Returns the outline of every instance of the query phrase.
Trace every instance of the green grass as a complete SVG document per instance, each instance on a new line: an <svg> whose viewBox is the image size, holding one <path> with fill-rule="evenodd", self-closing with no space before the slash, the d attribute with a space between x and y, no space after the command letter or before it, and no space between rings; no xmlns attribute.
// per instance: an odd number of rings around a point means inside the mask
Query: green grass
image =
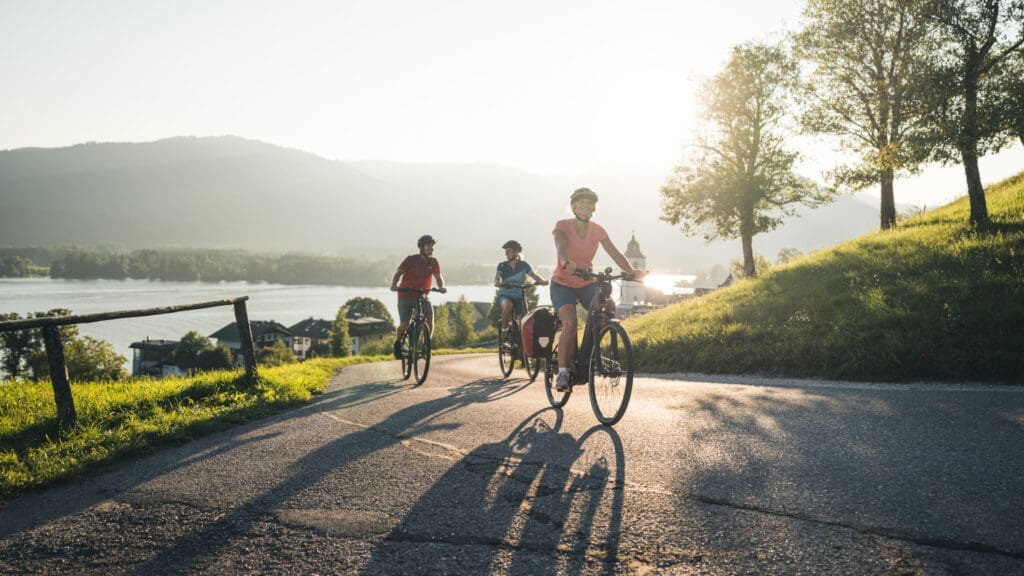
<svg viewBox="0 0 1024 576"><path fill-rule="evenodd" d="M992 226L981 231L968 225L969 206L965 198L902 223L894 230L870 234L798 260L759 277L627 322L641 371L750 374L873 381L962 381L1021 382L1024 378L1024 178L1022 174L991 187L986 192Z"/></svg>
<svg viewBox="0 0 1024 576"><path fill-rule="evenodd" d="M0 385L0 503L21 491L76 477L88 470L126 456L145 453L161 445L180 443L307 402L316 394L322 393L327 382L335 371L347 365L387 358L360 356L340 359L315 359L301 363L261 369L258 385L248 386L240 371L211 372L188 378L141 379L113 382L74 383L72 389L79 425L71 430L62 429L57 422L52 388L49 382L16 382Z"/></svg>

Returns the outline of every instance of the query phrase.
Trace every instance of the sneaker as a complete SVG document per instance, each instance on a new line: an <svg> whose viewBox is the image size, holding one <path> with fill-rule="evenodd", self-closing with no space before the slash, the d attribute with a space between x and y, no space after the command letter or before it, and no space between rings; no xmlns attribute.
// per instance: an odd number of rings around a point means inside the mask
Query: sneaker
<svg viewBox="0 0 1024 576"><path fill-rule="evenodd" d="M394 357L396 359L401 359L402 355L402 344L400 340L396 340L393 347Z"/></svg>
<svg viewBox="0 0 1024 576"><path fill-rule="evenodd" d="M556 382L556 390L559 392L567 392L571 390L571 386L568 373L559 373Z"/></svg>

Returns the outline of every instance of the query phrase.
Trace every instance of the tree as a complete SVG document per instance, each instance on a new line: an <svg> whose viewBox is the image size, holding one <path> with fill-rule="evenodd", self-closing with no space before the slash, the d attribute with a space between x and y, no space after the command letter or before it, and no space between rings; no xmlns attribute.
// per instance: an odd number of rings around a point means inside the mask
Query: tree
<svg viewBox="0 0 1024 576"><path fill-rule="evenodd" d="M936 25L937 37L942 46L941 63L936 67L932 93L935 103L933 107L935 158L948 164L960 159L964 168L970 205L970 223L982 227L990 222L978 162L980 157L999 150L1010 140L1005 111L1000 108L1000 94L1007 90L1007 83L1013 80L1009 74L1001 73L1024 44L1024 0L924 0L923 15Z"/></svg>
<svg viewBox="0 0 1024 576"><path fill-rule="evenodd" d="M202 335L195 331L191 331L184 335L181 339L173 351L173 357L178 367L187 371L197 368L197 364L199 355L202 350L210 346L210 339Z"/></svg>
<svg viewBox="0 0 1024 576"><path fill-rule="evenodd" d="M1024 51L1017 51L1012 59L1008 60L1002 70L1006 78L1001 95L1001 103L998 108L1005 111L1005 122L1006 128L1011 134L1015 134L1024 147Z"/></svg>
<svg viewBox="0 0 1024 576"><path fill-rule="evenodd" d="M832 171L829 178L836 187L857 190L876 184L881 187L880 227L887 230L896 224L894 178L901 173L916 173L927 156L923 137L927 109L921 94L929 76L928 57L933 51L925 21L917 16L908 0L866 0L862 2L835 0L808 0L804 10L805 26L794 38L796 55L814 65L805 87L809 105L801 120L805 129L811 132L837 136L841 146L859 157L855 164L840 167Z"/></svg>
<svg viewBox="0 0 1024 576"><path fill-rule="evenodd" d="M221 370L226 370L232 368L234 364L231 350L221 344L216 346L206 346L199 351L196 360L196 369L200 371Z"/></svg>
<svg viewBox="0 0 1024 576"><path fill-rule="evenodd" d="M258 361L260 365L270 367L286 364L295 363L296 361L293 353L285 344L283 340L275 340L273 344L262 348L258 354Z"/></svg>
<svg viewBox="0 0 1024 576"><path fill-rule="evenodd" d="M372 317L384 320L391 324L395 324L393 318L385 305L378 299L367 297L355 297L348 300L343 306L347 311L348 318L367 317Z"/></svg>
<svg viewBox="0 0 1024 576"><path fill-rule="evenodd" d="M435 348L449 347L452 343L452 336L451 323L449 311L447 306L443 305L436 308L433 329L431 334L432 346Z"/></svg>
<svg viewBox="0 0 1024 576"><path fill-rule="evenodd" d="M11 378L18 377L24 371L27 359L42 346L41 339L35 336L33 330L19 330L0 333L0 353L2 353L2 368ZM0 321L19 320L20 316L16 313L0 314Z"/></svg>
<svg viewBox="0 0 1024 576"><path fill-rule="evenodd" d="M328 352L331 356L338 357L345 357L351 355L352 351L352 341L349 334L348 321L345 307L341 307L338 311L329 331L327 341Z"/></svg>
<svg viewBox="0 0 1024 576"><path fill-rule="evenodd" d="M126 378L127 374L124 365L128 362L124 356L115 352L109 342L86 336L76 336L69 338L61 337L64 350L64 357L69 381L76 382L114 381ZM41 349L32 354L29 360L33 378L37 380L49 379L49 362L46 351Z"/></svg>
<svg viewBox="0 0 1024 576"><path fill-rule="evenodd" d="M692 235L703 231L705 240L740 237L742 244L745 276L756 276L752 239L754 235L774 229L786 215L793 215L797 203L816 207L830 196L793 170L798 154L784 148L786 132L782 124L791 102L789 96L797 83L795 62L778 46L749 43L735 47L723 70L704 85L703 92L703 117L707 125L706 133L698 136L690 157L678 166L661 189L664 222L680 225L685 233Z"/></svg>
<svg viewBox="0 0 1024 576"><path fill-rule="evenodd" d="M803 256L803 252L795 248L782 248L778 253L776 262L781 265L789 262Z"/></svg>
<svg viewBox="0 0 1024 576"><path fill-rule="evenodd" d="M467 345L475 334L473 326L473 305L467 301L464 295L459 298L452 308L452 326L453 334L452 343L456 346Z"/></svg>

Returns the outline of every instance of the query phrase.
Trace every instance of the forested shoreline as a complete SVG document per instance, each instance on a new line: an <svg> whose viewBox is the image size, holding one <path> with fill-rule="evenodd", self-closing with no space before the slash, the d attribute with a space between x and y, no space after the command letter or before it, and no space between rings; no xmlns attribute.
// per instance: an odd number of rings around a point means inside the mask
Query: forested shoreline
<svg viewBox="0 0 1024 576"><path fill-rule="evenodd" d="M269 283L291 285L310 285L378 286L389 283L399 262L359 260L305 253L264 254L235 250L191 249L142 249L125 252L102 248L62 247L30 247L26 248L0 248L0 277L48 276L57 279L147 279L169 281L234 282ZM455 284L471 284L490 283L493 273L491 266L463 264L444 267L445 281Z"/></svg>

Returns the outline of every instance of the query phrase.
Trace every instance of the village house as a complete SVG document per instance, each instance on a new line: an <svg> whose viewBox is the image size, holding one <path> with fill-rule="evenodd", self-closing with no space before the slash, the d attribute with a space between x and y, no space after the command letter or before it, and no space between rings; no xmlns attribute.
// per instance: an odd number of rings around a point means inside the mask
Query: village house
<svg viewBox="0 0 1024 576"><path fill-rule="evenodd" d="M358 316L349 320L348 326L353 345L353 354L358 355L363 346L371 342L380 340L385 338L389 339L393 338L395 331L395 327L389 321L374 317L358 317Z"/></svg>
<svg viewBox="0 0 1024 576"><path fill-rule="evenodd" d="M297 358L301 360L310 357L313 350L326 350L327 342L333 322L310 317L297 323L289 328L294 337L293 350ZM350 338L352 342L352 355L358 355L362 347L368 343L377 340L393 335L395 327L388 321L373 317L357 317L348 320L348 329Z"/></svg>
<svg viewBox="0 0 1024 576"><path fill-rule="evenodd" d="M158 339L152 340L148 338L144 340L132 343L130 347L133 351L132 376L150 376L160 378L170 376L180 376L184 373L175 362L173 355L174 350L179 342L170 340Z"/></svg>
<svg viewBox="0 0 1024 576"><path fill-rule="evenodd" d="M311 351L315 349L326 350L327 341L331 328L332 322L326 320L309 317L288 328L293 336L293 352L298 360L303 360L311 356Z"/></svg>
<svg viewBox="0 0 1024 576"><path fill-rule="evenodd" d="M289 329L281 324L274 321L268 321L252 320L250 324L255 350L257 352L265 347L274 345L275 341L282 341L288 349L293 349L293 336ZM237 323L233 322L208 336L216 341L216 345L222 345L230 349L237 363L241 363L241 339Z"/></svg>

